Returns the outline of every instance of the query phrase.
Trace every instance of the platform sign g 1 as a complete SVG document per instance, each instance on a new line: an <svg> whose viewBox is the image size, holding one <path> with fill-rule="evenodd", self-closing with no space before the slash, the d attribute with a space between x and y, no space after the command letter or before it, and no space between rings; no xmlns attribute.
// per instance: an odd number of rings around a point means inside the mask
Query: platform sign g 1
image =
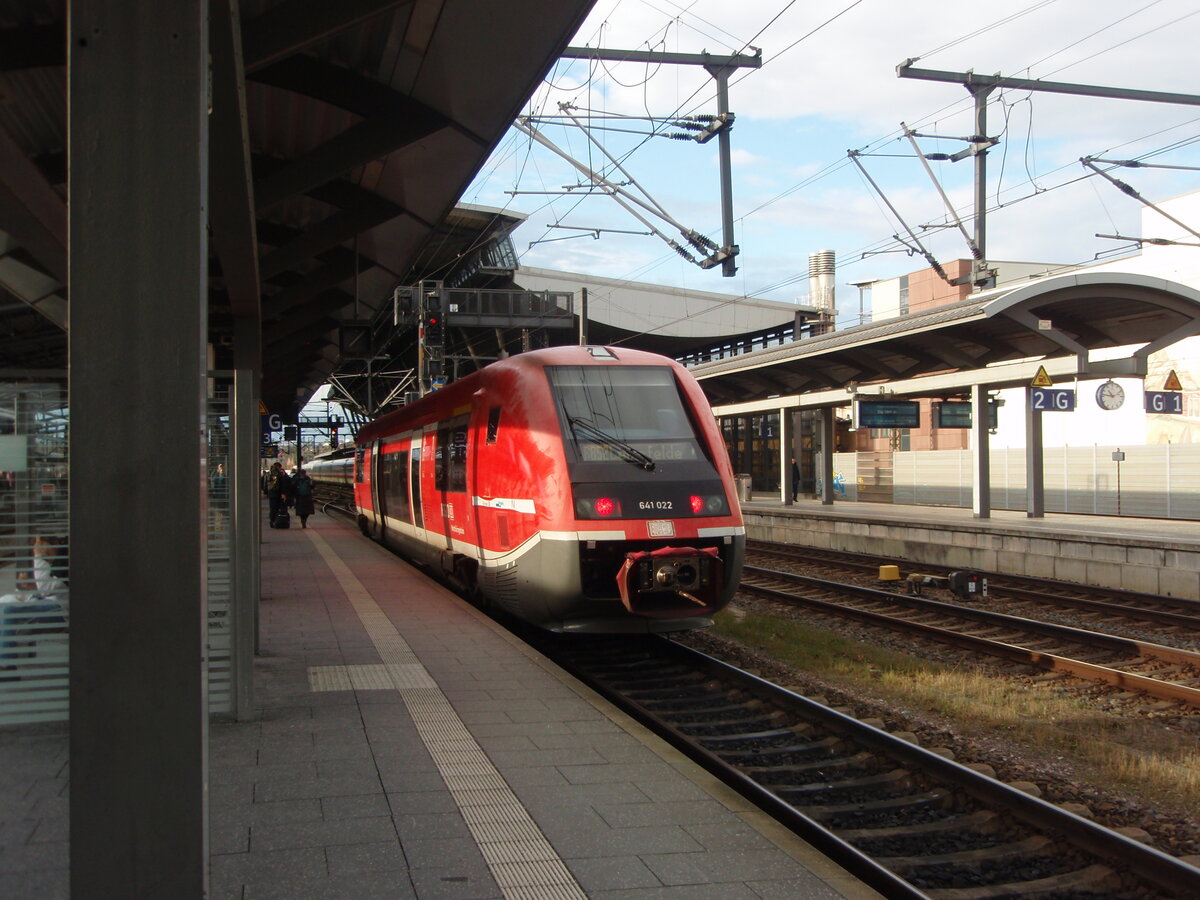
<svg viewBox="0 0 1200 900"><path fill-rule="evenodd" d="M1183 411L1182 394L1175 391L1144 391L1145 412L1156 414L1174 414L1181 415Z"/></svg>

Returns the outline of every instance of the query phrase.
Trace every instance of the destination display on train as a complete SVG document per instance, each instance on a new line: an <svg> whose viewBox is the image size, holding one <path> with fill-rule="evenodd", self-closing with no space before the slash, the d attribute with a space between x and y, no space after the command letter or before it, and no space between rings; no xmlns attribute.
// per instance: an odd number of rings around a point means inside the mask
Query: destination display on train
<svg viewBox="0 0 1200 900"><path fill-rule="evenodd" d="M656 461L687 461L700 459L696 444L691 441L649 442L634 441L629 446ZM619 447L599 444L584 440L577 442L578 453L583 462L598 462L621 461L626 459Z"/></svg>

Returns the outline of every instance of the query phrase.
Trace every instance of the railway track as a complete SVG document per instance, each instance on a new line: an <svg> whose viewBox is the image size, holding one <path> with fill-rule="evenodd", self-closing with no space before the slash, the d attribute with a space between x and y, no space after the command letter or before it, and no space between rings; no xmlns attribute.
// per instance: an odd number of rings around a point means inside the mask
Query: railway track
<svg viewBox="0 0 1200 900"><path fill-rule="evenodd" d="M1039 799L1027 786L1006 785L984 768L955 763L949 750L920 748L911 735L887 733L878 721L861 721L663 638L538 640L541 650L887 897L962 900L1009 897L1200 897L1200 868Z"/></svg>
<svg viewBox="0 0 1200 900"><path fill-rule="evenodd" d="M1165 634L1177 633L1190 637L1200 634L1200 604L1196 601L1101 588L1050 580L992 573L986 573L990 600L1010 603L1013 610L1024 609L1040 615L1053 608L1076 610L1108 625L1120 621L1145 622L1163 629ZM850 553L754 541L747 544L747 554L786 560L796 564L849 572L864 576L877 575L880 565L895 564L895 560ZM951 570L945 567L908 563L912 571L944 576Z"/></svg>
<svg viewBox="0 0 1200 900"><path fill-rule="evenodd" d="M803 606L840 617L850 617L892 630L900 630L1008 660L1144 693L1156 698L1200 708L1200 653L1127 638L916 597L751 566L745 566L740 590L780 602Z"/></svg>

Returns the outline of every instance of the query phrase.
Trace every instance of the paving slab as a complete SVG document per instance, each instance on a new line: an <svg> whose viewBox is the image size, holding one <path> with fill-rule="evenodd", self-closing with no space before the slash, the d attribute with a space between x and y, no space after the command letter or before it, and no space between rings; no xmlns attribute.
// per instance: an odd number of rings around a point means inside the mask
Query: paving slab
<svg viewBox="0 0 1200 900"><path fill-rule="evenodd" d="M210 896L240 900L336 898L403 900L622 897L655 898L868 898L875 894L687 760L452 594L340 521L318 515L305 530L265 531L261 550L263 597L255 675L256 716L249 721L210 724ZM48 900L67 899L67 727L59 724L0 733L0 897Z"/></svg>

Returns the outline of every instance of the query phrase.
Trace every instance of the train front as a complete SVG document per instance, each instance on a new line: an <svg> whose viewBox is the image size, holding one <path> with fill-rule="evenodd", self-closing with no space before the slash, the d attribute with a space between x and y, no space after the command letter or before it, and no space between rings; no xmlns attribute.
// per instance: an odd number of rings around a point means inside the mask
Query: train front
<svg viewBox="0 0 1200 900"><path fill-rule="evenodd" d="M569 478L563 505L578 541L580 602L563 617L562 631L674 631L710 625L711 616L730 601L738 585L744 555L745 533L725 447L703 394L684 367L651 354L614 350L621 360L603 364L604 348L593 348L601 354L600 364L546 366Z"/></svg>

